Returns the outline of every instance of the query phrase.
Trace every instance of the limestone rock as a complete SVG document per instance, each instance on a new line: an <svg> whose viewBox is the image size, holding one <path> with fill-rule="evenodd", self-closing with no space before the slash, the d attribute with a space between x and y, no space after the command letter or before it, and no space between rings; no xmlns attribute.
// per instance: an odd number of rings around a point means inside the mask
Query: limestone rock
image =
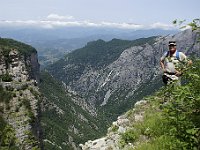
<svg viewBox="0 0 200 150"><path fill-rule="evenodd" d="M8 56L4 54L6 52L0 50L0 75L4 76L11 77L12 80L4 81L2 78L0 81L0 85L4 90L12 94L8 102L5 103L1 101L0 106L3 106L3 113L1 114L5 121L14 128L17 144L20 149L29 150L35 147L42 148L41 137L40 117L39 111L40 107L39 106L39 102L40 94L38 88L35 83L39 82L39 65L36 52L34 52L29 56L24 55L16 49L10 49ZM9 46L12 47L12 45Z"/></svg>
<svg viewBox="0 0 200 150"><path fill-rule="evenodd" d="M132 128L128 115L128 113L125 114L118 117L117 121L113 122L112 126L108 129L108 132L106 136L99 139L97 139L93 141L90 140L84 144L80 144L80 146L82 149L83 150L107 150L111 149L115 150L119 150L123 149L124 150L135 147L131 143L123 148L119 146L121 145L119 144L120 140L120 135L124 133L128 130ZM132 114L132 117L136 119L133 121L142 121L142 120L144 116L144 111L141 109L140 111L139 107L137 112ZM136 105L135 103L135 108L139 106L141 107L145 107L147 104L148 103L144 100L140 100L142 101L138 101ZM144 138L146 137L142 137L140 138Z"/></svg>

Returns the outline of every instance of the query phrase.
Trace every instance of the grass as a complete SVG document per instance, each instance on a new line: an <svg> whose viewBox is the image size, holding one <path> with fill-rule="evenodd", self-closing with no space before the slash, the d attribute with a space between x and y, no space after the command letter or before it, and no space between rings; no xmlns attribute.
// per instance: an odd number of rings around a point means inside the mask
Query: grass
<svg viewBox="0 0 200 150"><path fill-rule="evenodd" d="M128 119L132 121L132 125L130 126L131 128L121 135L121 139L119 144L122 149L127 145L131 143L134 145L136 145L136 149L139 150L158 150L163 149L161 150L166 150L170 149L170 144L172 144L174 139L166 134L170 130L169 127L168 123L166 119L163 115L161 108L160 110L161 101L157 95L149 97L146 99L147 103L143 104L136 107L131 111L127 112ZM142 121L135 121L135 114L138 114L142 112L144 112Z"/></svg>

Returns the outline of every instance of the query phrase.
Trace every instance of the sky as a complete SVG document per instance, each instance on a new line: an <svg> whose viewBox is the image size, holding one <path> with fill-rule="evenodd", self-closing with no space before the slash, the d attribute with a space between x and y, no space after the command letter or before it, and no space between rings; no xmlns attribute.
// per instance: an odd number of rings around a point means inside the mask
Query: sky
<svg viewBox="0 0 200 150"><path fill-rule="evenodd" d="M185 20L189 22L196 18L200 18L200 10L199 8L200 4L200 0L134 0L0 0L0 26L29 26L45 28L56 28L68 26L78 26L101 27L128 28L129 29L154 28L159 27L165 29L169 29L173 28L172 21L176 19L181 20Z"/></svg>

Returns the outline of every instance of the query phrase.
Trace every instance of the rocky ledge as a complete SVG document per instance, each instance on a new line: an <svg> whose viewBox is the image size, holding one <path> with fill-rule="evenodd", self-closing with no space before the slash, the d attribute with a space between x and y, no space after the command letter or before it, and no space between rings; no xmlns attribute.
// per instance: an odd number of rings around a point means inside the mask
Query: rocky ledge
<svg viewBox="0 0 200 150"><path fill-rule="evenodd" d="M84 144L80 144L80 146L82 149L83 150L119 150L123 149L132 148L135 146L131 143L125 147L122 148L120 145L121 135L127 131L128 130L132 128L133 122L139 122L143 121L144 114L144 108L147 107L148 103L147 101L143 100L141 100L136 103L133 109L123 115L119 116L117 120L118 121L113 122L111 127L108 130L108 132L106 136L99 139L97 139L93 141L90 140L88 141ZM130 115L130 111L136 113ZM142 107L143 109L141 109ZM145 138L144 136L143 138Z"/></svg>

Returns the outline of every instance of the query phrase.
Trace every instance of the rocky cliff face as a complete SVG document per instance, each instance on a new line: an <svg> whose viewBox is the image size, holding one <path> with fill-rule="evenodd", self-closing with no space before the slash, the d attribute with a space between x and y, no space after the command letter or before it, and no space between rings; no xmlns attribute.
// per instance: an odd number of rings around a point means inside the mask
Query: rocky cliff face
<svg viewBox="0 0 200 150"><path fill-rule="evenodd" d="M127 96L131 95L138 86L139 85L146 80L150 79L150 78L154 73L156 69L155 68L156 64L155 60L153 47L147 43L147 44L140 46L132 47L124 50L120 56L117 60L113 62L105 68L100 70L95 70L91 69L82 75L78 81L73 83L71 87L76 91L77 91L86 97L89 96L90 101L93 105L97 104L100 106L105 106L109 99L113 96L122 91L128 93Z"/></svg>
<svg viewBox="0 0 200 150"><path fill-rule="evenodd" d="M1 39L0 54L0 80L1 92L2 96L0 102L1 111L1 115L8 124L13 130L16 139L15 143L19 149L24 149L29 150L34 148L39 149L42 147L40 142L41 140L41 131L39 118L40 114L39 100L41 96L36 85L39 80L39 64L37 60L37 54L36 50L30 51L30 47L26 45L12 40L6 39ZM22 53L20 48L22 45L26 53ZM7 93L6 97L3 93ZM15 47L17 43L19 46ZM9 40L10 44L7 43ZM27 56L27 52L29 53Z"/></svg>
<svg viewBox="0 0 200 150"><path fill-rule="evenodd" d="M13 81L22 82L24 82L33 79L39 82L39 65L37 57L37 53L32 53L29 57L21 55L18 50L14 49L11 49L9 53L7 58L1 54L0 67L0 75L2 75L8 73L11 77Z"/></svg>
<svg viewBox="0 0 200 150"><path fill-rule="evenodd" d="M122 103L127 103L129 99L133 96L135 92L141 85L153 80L155 78L160 74L160 67L159 63L160 59L164 52L168 50L168 41L173 40L177 40L177 49L189 55L195 54L196 56L200 56L199 50L200 45L197 41L197 34L190 30L186 30L175 35L170 35L163 37L157 37L153 43L148 43L137 46L135 46L125 49L117 59L109 64L101 68L94 68L89 65L84 66L84 70L82 74L78 75L79 74L74 75L74 79L70 81L68 79L67 85L70 90L74 91L83 97L93 106L100 109L107 109L104 111L110 110L109 106L114 107L119 111L122 107ZM70 76L67 74L71 74L69 65L74 67L72 68L80 68L75 64L71 64L67 64L62 66L63 74L59 76L54 72L50 70L53 76L57 77L61 81L65 82L64 77ZM67 62L67 56L65 61ZM115 114L118 112L112 112Z"/></svg>

